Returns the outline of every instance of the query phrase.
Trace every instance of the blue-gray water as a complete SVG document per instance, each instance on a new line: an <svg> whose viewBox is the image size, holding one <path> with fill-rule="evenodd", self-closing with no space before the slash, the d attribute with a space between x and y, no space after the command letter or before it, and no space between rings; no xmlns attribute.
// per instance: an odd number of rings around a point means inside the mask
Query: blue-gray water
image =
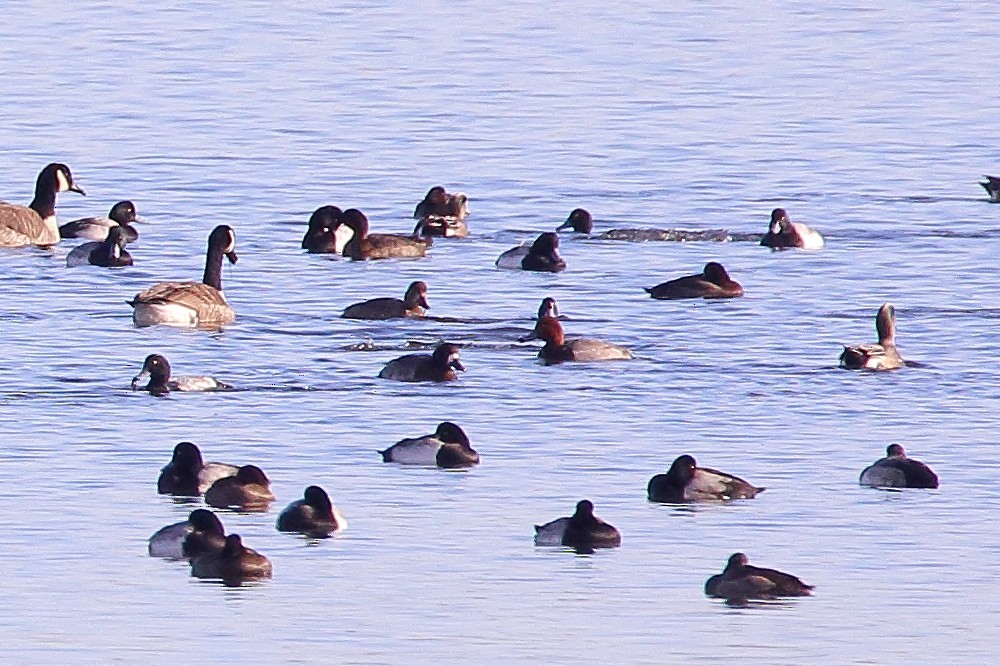
<svg viewBox="0 0 1000 666"><path fill-rule="evenodd" d="M1000 36L981 6L950 3L736 3L462 2L239 4L152 1L127 8L98 0L62 5L34 1L5 7L0 33L0 198L27 203L39 168L51 161L67 162L90 196L60 195L61 220L103 213L128 197L148 221L128 270L63 267L72 240L52 251L0 251L0 561L4 567L0 659L7 663L252 661L256 663L677 663L699 661L848 664L986 663L1000 646L997 571L997 321L1000 301L995 285L1000 206L989 206L975 179L1000 170L995 127L1000 98L993 62ZM234 590L191 579L186 565L147 558L147 536L192 508L155 494L155 477L178 440L199 442L209 459L261 465L279 497L269 515L221 515L226 527L273 560L274 580ZM472 238L437 242L427 260L355 263L302 254L298 246L309 212L328 203L365 210L375 231L409 231L414 204L437 183L470 195ZM773 254L753 243L628 243L565 239L566 272L556 275L496 271L499 252L559 223L577 205L593 211L600 231L611 227L674 227L762 233L775 205L826 234L826 250ZM219 222L236 228L240 261L223 278L239 321L221 333L133 327L125 299L157 281L200 277L206 235ZM769 489L754 501L682 509L646 503L645 482L683 452ZM814 598L737 610L703 597L702 585L737 549L818 586ZM541 368L531 347L515 345L544 295L558 298L569 335L601 337L632 346L636 361ZM443 419L463 425L483 458L475 470L449 472L384 465L375 450L432 429ZM532 524L567 515L583 496L625 535L622 548L586 556L532 546ZM468 372L448 386L389 384L374 377L410 341L431 342L461 341ZM897 304L900 351L924 366L876 376L836 370L839 343L874 341L874 311L885 300ZM315 544L273 530L276 513L312 482L324 486L351 523L344 535ZM856 475L895 441L939 472L941 490L889 493L858 488ZM746 289L746 298L717 303L650 301L640 288L696 271L708 260L721 260ZM236 385L238 392L154 397L127 389L146 354L166 353L178 374L210 373ZM344 306L368 297L400 295L413 278L428 281L433 315L460 320L368 323L337 319ZM377 351L351 350L370 339Z"/></svg>

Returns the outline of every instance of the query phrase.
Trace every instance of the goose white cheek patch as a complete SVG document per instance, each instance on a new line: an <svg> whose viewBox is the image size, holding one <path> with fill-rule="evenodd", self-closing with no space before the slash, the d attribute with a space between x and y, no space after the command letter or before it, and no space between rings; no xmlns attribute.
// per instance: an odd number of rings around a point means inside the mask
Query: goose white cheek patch
<svg viewBox="0 0 1000 666"><path fill-rule="evenodd" d="M57 192L64 192L68 191L70 187L70 183L65 174L62 170L57 170L56 172Z"/></svg>

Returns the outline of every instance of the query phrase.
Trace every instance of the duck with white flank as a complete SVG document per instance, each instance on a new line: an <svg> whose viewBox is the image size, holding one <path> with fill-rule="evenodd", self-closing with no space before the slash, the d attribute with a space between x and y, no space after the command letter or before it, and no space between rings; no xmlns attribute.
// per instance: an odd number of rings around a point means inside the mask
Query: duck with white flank
<svg viewBox="0 0 1000 666"><path fill-rule="evenodd" d="M472 448L466 433L456 424L449 422L442 422L433 434L420 437L403 439L387 449L379 452L384 462L452 468L472 466L479 463L479 454Z"/></svg>
<svg viewBox="0 0 1000 666"><path fill-rule="evenodd" d="M206 376L186 376L171 378L171 367L169 361L161 354L151 354L145 359L140 374L133 378L131 386L132 390L139 390L148 391L155 395L164 395L171 391L188 392L195 392L233 389L231 385L223 383L212 377ZM148 376L149 380L147 385L140 387L140 382Z"/></svg>

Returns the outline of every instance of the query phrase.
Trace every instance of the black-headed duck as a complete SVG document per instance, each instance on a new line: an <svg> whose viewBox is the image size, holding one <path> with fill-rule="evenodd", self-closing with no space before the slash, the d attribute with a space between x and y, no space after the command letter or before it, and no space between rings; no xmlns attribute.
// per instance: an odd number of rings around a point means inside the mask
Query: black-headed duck
<svg viewBox="0 0 1000 666"><path fill-rule="evenodd" d="M647 487L648 499L656 502L679 503L694 501L742 499L751 499L766 488L755 486L740 478L710 468L698 467L694 457L685 454L676 458L667 473L655 475L649 482Z"/></svg>
<svg viewBox="0 0 1000 666"><path fill-rule="evenodd" d="M342 255L355 260L373 260L400 257L424 257L432 242L430 238L421 238L412 235L368 234L369 225L367 217L358 209L348 209L341 214L338 227L335 233L339 236L345 229L350 231L349 238L343 246Z"/></svg>
<svg viewBox="0 0 1000 666"><path fill-rule="evenodd" d="M538 339L545 342L537 356L546 365L556 364L568 361L587 362L610 360L624 360L633 358L631 351L624 347L603 341L583 338L566 341L562 326L558 320L549 316L543 316L537 322L533 332L519 339L520 342Z"/></svg>
<svg viewBox="0 0 1000 666"><path fill-rule="evenodd" d="M877 487L906 488L939 488L939 480L936 474L924 463L907 457L904 448L898 444L893 444L887 447L887 456L877 461L862 471L859 480L859 485Z"/></svg>
<svg viewBox="0 0 1000 666"><path fill-rule="evenodd" d="M875 318L878 343L872 343L849 346L845 345L840 358L840 365L846 369L889 370L905 367L905 363L896 348L895 341L895 313L894 306L885 302L880 308Z"/></svg>
<svg viewBox="0 0 1000 666"><path fill-rule="evenodd" d="M456 345L449 343L441 343L432 354L410 354L399 357L387 363L377 376L380 378L408 382L432 381L436 382L451 381L457 379L456 371L464 371L465 367L459 359L459 349Z"/></svg>
<svg viewBox="0 0 1000 666"><path fill-rule="evenodd" d="M723 572L708 579L705 585L705 595L725 599L729 601L743 601L751 599L770 599L778 597L809 596L814 586L808 585L795 576L771 569L756 567L748 564L748 557L742 553L735 553L729 559Z"/></svg>
<svg viewBox="0 0 1000 666"><path fill-rule="evenodd" d="M162 469L157 482L157 493L194 497L202 495L216 480L237 474L238 467L228 464L213 462L205 463L199 447L192 442L181 442L174 447L171 461Z"/></svg>
<svg viewBox="0 0 1000 666"><path fill-rule="evenodd" d="M443 186L435 186L430 189L424 199L416 207L413 217L419 220L413 233L428 236L455 237L466 237L469 233L468 225L465 221L468 211L468 197L462 193L448 194Z"/></svg>
<svg viewBox="0 0 1000 666"><path fill-rule="evenodd" d="M244 580L267 578L272 577L272 566L269 560L258 552L243 545L240 535L231 534L226 537L224 546L220 551L203 554L191 559L192 575L199 578L220 579L227 584L237 584Z"/></svg>
<svg viewBox="0 0 1000 666"><path fill-rule="evenodd" d="M621 534L616 528L594 515L594 504L588 500L582 500L577 504L574 516L559 518L542 525L535 525L535 544L541 546L561 545L587 552L595 548L607 548L621 546Z"/></svg>
<svg viewBox="0 0 1000 666"><path fill-rule="evenodd" d="M565 229L570 229L576 233L591 234L593 227L593 218L590 212L582 208L572 210L565 222L555 229L557 232Z"/></svg>
<svg viewBox="0 0 1000 666"><path fill-rule="evenodd" d="M784 208L776 208L772 212L768 231L760 241L760 245L769 247L773 249L798 248L809 250L817 250L823 248L824 240L821 234L802 223L792 222Z"/></svg>
<svg viewBox="0 0 1000 666"><path fill-rule="evenodd" d="M134 203L126 200L116 203L111 209L107 217L93 217L78 219L60 226L59 230L61 238L82 238L93 241L102 241L107 238L110 230L117 227L122 229L124 239L126 243L134 242L138 239L139 233L131 224L139 222Z"/></svg>
<svg viewBox="0 0 1000 666"><path fill-rule="evenodd" d="M558 305L554 298L550 297L545 297L541 302L538 310L536 319L540 319L544 317L551 317L559 320L559 314Z"/></svg>
<svg viewBox="0 0 1000 666"><path fill-rule="evenodd" d="M148 551L150 556L174 559L190 558L221 550L225 542L225 533L222 523L214 513L205 509L194 509L187 520L161 528L148 541Z"/></svg>
<svg viewBox="0 0 1000 666"><path fill-rule="evenodd" d="M119 227L112 227L103 241L94 241L82 244L68 253L66 261L67 267L76 267L84 265L91 265L103 267L117 267L132 266L134 262L132 257L126 249L126 242L123 229Z"/></svg>
<svg viewBox="0 0 1000 666"><path fill-rule="evenodd" d="M427 285L422 281L415 281L410 284L405 293L403 299L386 297L373 299L348 306L342 314L342 318L373 320L380 320L393 318L420 317L424 315L426 310L430 307L427 300Z"/></svg>
<svg viewBox="0 0 1000 666"><path fill-rule="evenodd" d="M270 481L263 471L259 467L252 465L247 465L239 468L235 475L222 478L213 483L204 493L205 502L209 505L218 508L234 508L242 511L253 512L259 512L266 511L270 502L274 501L275 497L270 488Z"/></svg>
<svg viewBox="0 0 1000 666"><path fill-rule="evenodd" d="M530 246L522 245L503 252L495 262L496 268L507 269L517 269L541 272L560 272L566 268L566 263L560 256L558 252L559 239L555 232L544 232Z"/></svg>
<svg viewBox="0 0 1000 666"><path fill-rule="evenodd" d="M433 434L420 437L403 439L387 449L379 452L384 462L452 468L472 466L479 463L479 454L472 448L466 433L456 424L449 422L442 422Z"/></svg>
<svg viewBox="0 0 1000 666"><path fill-rule="evenodd" d="M327 205L319 208L312 213L308 222L308 228L300 246L309 253L324 254L340 254L343 249L343 245L351 234L346 228L340 239L336 234L342 212L338 206Z"/></svg>
<svg viewBox="0 0 1000 666"><path fill-rule="evenodd" d="M982 176L988 180L979 184L985 189L989 196L989 201L992 203L1000 203L1000 178L987 175Z"/></svg>
<svg viewBox="0 0 1000 666"><path fill-rule="evenodd" d="M742 286L732 280L725 268L717 262L710 262L705 265L702 273L684 277L665 282L644 290L654 299L667 300L697 298L710 299L715 299L741 297L744 293Z"/></svg>
<svg viewBox="0 0 1000 666"><path fill-rule="evenodd" d="M0 201L0 247L20 247L32 245L49 246L56 244L61 240L55 212L56 195L61 192L72 191L85 196L84 191L74 180L69 168L65 164L53 163L43 168L37 177L34 198L28 206L23 206Z"/></svg>
<svg viewBox="0 0 1000 666"><path fill-rule="evenodd" d="M321 487L313 485L306 488L302 499L297 500L288 505L279 516L276 523L277 530L284 532L297 532L305 534L313 538L323 538L342 531L347 528L347 521L337 508L333 505L327 493Z"/></svg>
<svg viewBox="0 0 1000 666"><path fill-rule="evenodd" d="M171 378L171 365L164 355L152 354L146 357L140 373L132 379L131 390L144 390L156 395L163 395L171 391L189 392L223 390L234 388L210 376L186 376ZM145 377L149 378L148 384L142 387L138 386Z"/></svg>

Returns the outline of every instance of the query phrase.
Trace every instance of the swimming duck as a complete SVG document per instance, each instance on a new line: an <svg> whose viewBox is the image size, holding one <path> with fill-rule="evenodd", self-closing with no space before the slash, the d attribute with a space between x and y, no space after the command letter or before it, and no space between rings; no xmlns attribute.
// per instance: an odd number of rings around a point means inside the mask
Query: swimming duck
<svg viewBox="0 0 1000 666"><path fill-rule="evenodd" d="M353 319L379 320L392 318L421 317L429 307L427 299L427 285L421 281L416 281L411 283L406 291L402 300L395 298L378 298L351 305L344 310L342 317Z"/></svg>
<svg viewBox="0 0 1000 666"><path fill-rule="evenodd" d="M218 508L236 508L240 510L253 512L266 511L269 503L276 499L270 488L270 480L259 467L252 465L247 465L239 468L235 475L221 478L214 482L204 493L205 502L209 505Z"/></svg>
<svg viewBox="0 0 1000 666"><path fill-rule="evenodd" d="M824 240L821 235L804 224L791 221L786 211L781 208L777 208L772 211L769 229L760 242L760 245L769 247L773 249L792 248L798 248L810 250L818 250L824 246Z"/></svg>
<svg viewBox="0 0 1000 666"><path fill-rule="evenodd" d="M303 533L313 538L324 538L332 534L340 532L347 528L347 520L332 503L327 493L321 487L313 485L305 489L303 499L296 500L287 506L279 516L276 523L277 531Z"/></svg>
<svg viewBox="0 0 1000 666"><path fill-rule="evenodd" d="M558 320L549 316L539 318L532 333L519 339L520 343L539 338L546 343L539 351L538 356L546 366L568 361L587 362L607 360L622 360L634 358L631 351L624 347L598 340L582 338L565 341L562 325Z"/></svg>
<svg viewBox="0 0 1000 666"><path fill-rule="evenodd" d="M464 193L448 194L442 186L435 186L429 190L423 201L418 204L412 216L419 221L415 228L413 233L428 236L457 237L466 237L469 233L468 225L464 220L468 213L468 198Z"/></svg>
<svg viewBox="0 0 1000 666"><path fill-rule="evenodd" d="M590 234L593 228L593 218L590 212L582 208L577 208L572 211L566 221L556 229L557 232L566 229L570 229L577 233Z"/></svg>
<svg viewBox="0 0 1000 666"><path fill-rule="evenodd" d="M331 254L341 254L344 245L353 233L347 227L339 228L339 222L342 212L340 208L330 205L319 207L311 216L308 223L308 229L301 243L301 247L310 253Z"/></svg>
<svg viewBox="0 0 1000 666"><path fill-rule="evenodd" d="M342 213L335 234L349 239L343 244L342 255L355 260L373 260L400 257L424 257L432 243L431 238L386 234L368 234L369 225L367 217L358 209L349 209Z"/></svg>
<svg viewBox="0 0 1000 666"><path fill-rule="evenodd" d="M575 513L570 517L562 517L542 525L535 525L535 544L540 546L561 545L587 551L594 548L617 547L621 545L621 534L617 529L594 515L594 504L588 500L582 500L577 504Z"/></svg>
<svg viewBox="0 0 1000 666"><path fill-rule="evenodd" d="M466 434L459 426L450 422L442 422L433 434L420 437L403 439L387 449L379 452L385 462L453 468L471 466L479 463L479 454L473 450Z"/></svg>
<svg viewBox="0 0 1000 666"><path fill-rule="evenodd" d="M158 494L166 494L195 497L203 494L217 479L235 475L239 468L232 465L214 462L205 463L199 447L192 442L181 442L174 447L171 460L161 471L157 483Z"/></svg>
<svg viewBox="0 0 1000 666"><path fill-rule="evenodd" d="M980 184L987 192L991 203L1000 203L1000 178L987 175L982 176L988 181Z"/></svg>
<svg viewBox="0 0 1000 666"><path fill-rule="evenodd" d="M443 343L436 348L432 354L411 354L400 357L388 362L380 372L378 378L408 382L431 381L439 382L457 380L456 370L465 372L465 368L459 359L459 349L455 344Z"/></svg>
<svg viewBox="0 0 1000 666"><path fill-rule="evenodd" d="M937 475L924 463L907 457L904 448L898 444L892 444L887 449L887 457L880 459L862 471L859 480L859 485L877 487L910 488L938 488L939 482Z"/></svg>
<svg viewBox="0 0 1000 666"><path fill-rule="evenodd" d="M49 246L57 244L60 239L55 213L56 194L70 190L85 196L84 190L74 181L69 168L65 164L53 163L43 168L36 181L34 198L27 207L0 201L0 247L21 247L30 245Z"/></svg>
<svg viewBox="0 0 1000 666"><path fill-rule="evenodd" d="M163 527L151 536L148 543L149 556L173 559L190 558L221 550L225 543L225 533L222 523L214 513L205 509L197 509L191 512L187 520Z"/></svg>
<svg viewBox="0 0 1000 666"><path fill-rule="evenodd" d="M560 272L566 268L566 262L559 256L558 249L559 240L557 234L552 232L544 232L536 239L531 246L521 245L510 249L501 254L495 262L495 267L503 269L518 269L542 272Z"/></svg>
<svg viewBox="0 0 1000 666"><path fill-rule="evenodd" d="M237 584L244 580L272 577L272 565L268 559L256 551L244 546L239 535L231 534L225 538L225 543L222 549L216 552L206 553L192 559L192 575L199 578L220 579L226 584Z"/></svg>
<svg viewBox="0 0 1000 666"><path fill-rule="evenodd" d="M754 486L742 479L710 468L698 467L694 458L689 455L682 455L675 460L667 473L655 475L648 483L648 500L657 502L680 503L691 501L743 499L753 498L766 488Z"/></svg>
<svg viewBox="0 0 1000 666"><path fill-rule="evenodd" d="M770 599L778 597L801 596L809 596L814 586L807 585L797 577L771 569L756 567L748 564L748 557L742 553L735 553L729 559L723 572L708 579L705 585L705 595L735 601L754 599Z"/></svg>
<svg viewBox="0 0 1000 666"><path fill-rule="evenodd" d="M132 390L141 390L148 391L155 395L162 395L172 391L190 392L232 389L234 387L207 376L184 376L171 379L171 367L166 357L159 354L152 354L147 356L142 367L140 374L133 378L131 386ZM145 377L149 377L149 384L138 389L138 385Z"/></svg>
<svg viewBox="0 0 1000 666"><path fill-rule="evenodd" d="M137 294L132 301L126 301L134 308L133 317L135 325L139 327L161 324L180 326L220 326L235 321L235 311L228 303L222 291L221 278L223 256L227 257L231 264L235 264L238 258L235 249L235 234L231 227L219 224L211 233L208 242L205 268L202 282L171 282L159 283Z"/></svg>
<svg viewBox="0 0 1000 666"><path fill-rule="evenodd" d="M717 262L710 262L705 265L702 273L684 277L665 282L645 290L654 299L665 300L695 298L711 299L741 297L744 293L743 288L731 278L725 268Z"/></svg>
<svg viewBox="0 0 1000 666"><path fill-rule="evenodd" d="M92 217L75 220L59 227L60 238L83 238L94 241L102 241L106 239L111 228L121 227L126 244L138 240L138 232L131 224L139 221L133 202L127 200L116 203L111 209L107 217Z"/></svg>
<svg viewBox="0 0 1000 666"><path fill-rule="evenodd" d="M125 249L126 244L125 233L122 227L113 227L108 230L105 240L85 243L72 250L67 256L66 263L67 267L75 267L83 265L92 265L104 267L120 267L133 265L133 260L131 256Z"/></svg>
<svg viewBox="0 0 1000 666"><path fill-rule="evenodd" d="M862 344L854 346L845 346L840 358L841 366L848 369L889 370L905 367L905 363L898 352L895 345L895 315L894 306L885 302L880 308L876 316L876 329L878 336L878 343L872 344Z"/></svg>
<svg viewBox="0 0 1000 666"><path fill-rule="evenodd" d="M558 305L554 298L550 297L545 297L540 304L537 314L537 319L541 319L544 317L550 317L555 319L559 319Z"/></svg>

